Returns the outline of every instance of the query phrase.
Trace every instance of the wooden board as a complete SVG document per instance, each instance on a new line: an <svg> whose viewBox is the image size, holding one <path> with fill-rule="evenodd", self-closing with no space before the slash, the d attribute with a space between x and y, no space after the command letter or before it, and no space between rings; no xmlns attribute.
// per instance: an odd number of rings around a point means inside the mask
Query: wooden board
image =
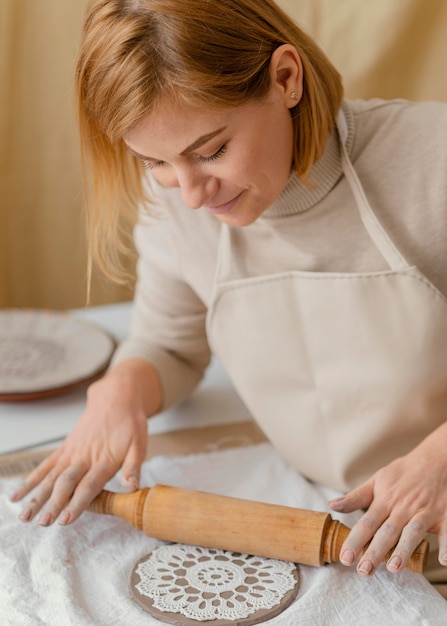
<svg viewBox="0 0 447 626"><path fill-rule="evenodd" d="M165 456L179 456L247 446L267 441L264 435L255 422L247 421L206 427L185 429L149 436L148 440L147 459L160 455ZM54 448L41 450L28 450L11 454L0 455L0 478L5 478L27 474L52 452Z"/></svg>

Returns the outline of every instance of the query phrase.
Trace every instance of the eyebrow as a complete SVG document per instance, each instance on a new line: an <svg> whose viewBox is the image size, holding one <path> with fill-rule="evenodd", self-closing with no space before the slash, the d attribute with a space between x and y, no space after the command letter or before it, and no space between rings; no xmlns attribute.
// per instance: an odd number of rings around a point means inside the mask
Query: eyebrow
<svg viewBox="0 0 447 626"><path fill-rule="evenodd" d="M182 156L186 156L190 153L209 141L224 131L227 127L222 127L210 133L201 136L184 150L179 154Z"/></svg>
<svg viewBox="0 0 447 626"><path fill-rule="evenodd" d="M226 125L210 133L205 134L201 136L197 139L180 153L181 156L186 156L212 139L221 133L226 129ZM140 154L132 149L131 147L126 144L127 151L133 156L140 159L147 160L151 158Z"/></svg>

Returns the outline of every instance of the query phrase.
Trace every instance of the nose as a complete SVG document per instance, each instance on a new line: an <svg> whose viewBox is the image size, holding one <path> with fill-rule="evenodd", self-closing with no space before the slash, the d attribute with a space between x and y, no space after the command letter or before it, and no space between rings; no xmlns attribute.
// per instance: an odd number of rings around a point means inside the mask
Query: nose
<svg viewBox="0 0 447 626"><path fill-rule="evenodd" d="M217 182L216 178L208 175L193 167L192 168L184 169L176 172L177 185L180 189L183 201L190 209L197 209L203 206L215 193L217 189Z"/></svg>

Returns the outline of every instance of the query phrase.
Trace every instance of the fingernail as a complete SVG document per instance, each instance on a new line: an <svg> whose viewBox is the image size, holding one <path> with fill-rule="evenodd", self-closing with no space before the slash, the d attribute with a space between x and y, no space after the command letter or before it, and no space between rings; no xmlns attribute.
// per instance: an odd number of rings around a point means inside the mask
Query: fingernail
<svg viewBox="0 0 447 626"><path fill-rule="evenodd" d="M32 508L25 508L19 515L19 519L24 522L30 521L32 517L33 512Z"/></svg>
<svg viewBox="0 0 447 626"><path fill-rule="evenodd" d="M138 489L139 487L138 481L136 477L133 475L129 475L128 477L127 475L126 481L128 485L135 489Z"/></svg>
<svg viewBox="0 0 447 626"><path fill-rule="evenodd" d="M387 566L388 569L399 570L402 564L402 560L401 557L395 556L388 561Z"/></svg>
<svg viewBox="0 0 447 626"><path fill-rule="evenodd" d="M355 560L355 555L353 551L349 549L345 549L341 554L340 556L340 560L342 564L349 566L353 564Z"/></svg>
<svg viewBox="0 0 447 626"><path fill-rule="evenodd" d="M440 563L443 565L447 565L447 553L446 551L439 559Z"/></svg>
<svg viewBox="0 0 447 626"><path fill-rule="evenodd" d="M373 570L373 564L371 561L367 560L362 562L361 562L358 568L358 572L361 574L366 575L370 575Z"/></svg>
<svg viewBox="0 0 447 626"><path fill-rule="evenodd" d="M14 492L10 497L10 501L15 502L20 499L20 492Z"/></svg>
<svg viewBox="0 0 447 626"><path fill-rule="evenodd" d="M71 512L69 511L63 511L59 519L59 524L61 525L65 525L69 523L71 516Z"/></svg>
<svg viewBox="0 0 447 626"><path fill-rule="evenodd" d="M346 506L346 502L344 497L342 497L329 501L329 506L333 509L339 512L345 512Z"/></svg>
<svg viewBox="0 0 447 626"><path fill-rule="evenodd" d="M44 527L48 526L52 523L53 519L53 517L51 513L47 512L48 513L45 513L40 517L38 522L39 526L43 526Z"/></svg>

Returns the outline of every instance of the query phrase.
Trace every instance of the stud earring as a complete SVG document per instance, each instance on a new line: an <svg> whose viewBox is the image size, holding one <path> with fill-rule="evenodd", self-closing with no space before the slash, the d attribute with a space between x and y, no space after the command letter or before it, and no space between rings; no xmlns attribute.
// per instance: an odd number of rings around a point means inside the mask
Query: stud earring
<svg viewBox="0 0 447 626"><path fill-rule="evenodd" d="M291 99L297 100L299 97L297 93L297 91L296 93L295 91L291 93L290 96Z"/></svg>

